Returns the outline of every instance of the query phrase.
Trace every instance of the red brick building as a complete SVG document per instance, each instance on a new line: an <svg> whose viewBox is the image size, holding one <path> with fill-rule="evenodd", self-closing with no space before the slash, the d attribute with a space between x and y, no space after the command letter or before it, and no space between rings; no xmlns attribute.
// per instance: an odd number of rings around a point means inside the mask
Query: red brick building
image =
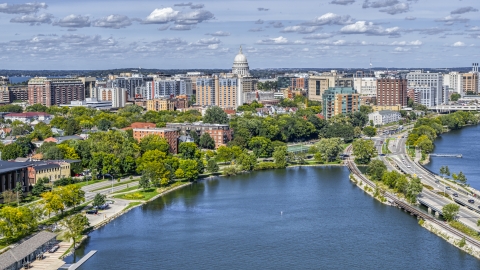
<svg viewBox="0 0 480 270"><path fill-rule="evenodd" d="M407 106L407 79L387 78L389 79L377 79L377 95L376 102L377 100L377 105L382 106L396 106L394 105Z"/></svg>
<svg viewBox="0 0 480 270"><path fill-rule="evenodd" d="M84 85L81 80L70 78L38 78L38 77L30 80L28 84L28 103L32 105L35 104L41 104L47 106L66 104L70 104L71 101L79 101L85 99L85 90Z"/></svg>
<svg viewBox="0 0 480 270"><path fill-rule="evenodd" d="M137 141L141 141L142 138L149 135L157 135L165 139L166 139L170 146L169 152L174 153L174 154L178 153L178 145L179 131L178 129L168 128L152 128L146 127L148 128L133 128L133 136Z"/></svg>
<svg viewBox="0 0 480 270"><path fill-rule="evenodd" d="M167 123L166 126L168 128L175 129L179 130L182 135L189 135L191 131L196 131L199 137L205 133L207 133L212 137L215 142L215 148L225 145L232 140L233 133L228 124L210 124L198 122L194 123Z"/></svg>

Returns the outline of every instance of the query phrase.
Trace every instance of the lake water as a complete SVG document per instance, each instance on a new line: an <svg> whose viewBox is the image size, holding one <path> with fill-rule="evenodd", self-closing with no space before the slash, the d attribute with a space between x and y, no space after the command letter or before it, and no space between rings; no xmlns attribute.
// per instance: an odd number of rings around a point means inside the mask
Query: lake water
<svg viewBox="0 0 480 270"><path fill-rule="evenodd" d="M480 268L480 261L456 248L418 225L416 218L398 209L380 204L351 183L348 178L350 172L344 167L302 167L282 170L258 172L231 177L206 180L171 193L139 208L134 209L102 228L91 233L85 244L75 252L77 259L92 250L99 251L79 269L476 269ZM65 259L70 263L74 261L74 256Z"/></svg>
<svg viewBox="0 0 480 270"><path fill-rule="evenodd" d="M431 162L425 166L425 167L438 174L441 166L448 166L451 173L457 173L461 171L466 175L467 181L470 185L480 191L480 125L476 125L474 126L469 126L459 130L455 130L441 135L435 141L435 146L434 153L445 154L463 154L462 158L431 157Z"/></svg>

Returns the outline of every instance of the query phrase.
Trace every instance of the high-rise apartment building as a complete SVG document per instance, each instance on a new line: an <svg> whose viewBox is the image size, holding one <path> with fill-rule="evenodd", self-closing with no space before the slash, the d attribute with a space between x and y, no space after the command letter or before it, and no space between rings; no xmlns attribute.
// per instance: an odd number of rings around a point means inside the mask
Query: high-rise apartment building
<svg viewBox="0 0 480 270"><path fill-rule="evenodd" d="M463 74L462 85L463 83L463 93L467 94L468 95L474 95L478 93L478 79L479 81L478 73L476 72L469 72L471 73L467 73Z"/></svg>
<svg viewBox="0 0 480 270"><path fill-rule="evenodd" d="M376 101L378 106L391 106L395 105L406 106L407 104L407 80L398 78L387 78L383 79L377 79L377 96Z"/></svg>
<svg viewBox="0 0 480 270"><path fill-rule="evenodd" d="M192 82L191 78L183 77L158 77L160 78L155 78L151 81L145 81L145 91L142 97L148 100L153 99L164 98L169 97L167 98L175 97L180 95L184 95L189 97L193 94L192 87Z"/></svg>
<svg viewBox="0 0 480 270"><path fill-rule="evenodd" d="M218 77L214 76L216 77L207 77L197 78L196 85L196 103L201 106L207 106L216 105L215 101L216 97L216 89L218 89Z"/></svg>
<svg viewBox="0 0 480 270"><path fill-rule="evenodd" d="M235 109L239 106L242 105L239 101L241 97L240 91L240 86L238 85L239 79L235 78L216 78L218 81L218 86L217 90L215 94L215 105L216 105L224 109Z"/></svg>
<svg viewBox="0 0 480 270"><path fill-rule="evenodd" d="M417 85L422 87L427 86L432 87L431 90L435 93L431 93L430 96L434 96L434 104L431 106L439 105L448 102L448 89L445 87L443 87L443 75L439 73L435 73L423 72L421 70L417 70L407 74L407 84L409 88L415 88Z"/></svg>
<svg viewBox="0 0 480 270"><path fill-rule="evenodd" d="M4 104L6 103L10 103L10 98L9 87L5 85L0 85L0 103Z"/></svg>
<svg viewBox="0 0 480 270"><path fill-rule="evenodd" d="M100 101L112 101L112 108L121 108L125 107L125 105L127 97L126 89L117 87L106 88L100 87L94 87L91 92L92 96L92 98L95 98Z"/></svg>
<svg viewBox="0 0 480 270"><path fill-rule="evenodd" d="M360 108L360 95L356 93L354 89L350 87L329 87L323 94L322 109L323 107L323 114L326 119L328 119L336 115L357 112Z"/></svg>
<svg viewBox="0 0 480 270"><path fill-rule="evenodd" d="M457 72L451 72L447 74L444 74L443 79L443 86L447 89L449 93L459 93L459 94L463 93L463 77L461 73Z"/></svg>
<svg viewBox="0 0 480 270"><path fill-rule="evenodd" d="M367 96L374 97L377 95L377 78L373 77L357 77L355 78L354 79L354 88L357 92L359 94L363 96Z"/></svg>
<svg viewBox="0 0 480 270"><path fill-rule="evenodd" d="M134 100L135 98L135 91L136 87L140 87L144 85L144 79L143 75L139 74L133 74L132 77L118 77L113 80L112 88L113 87L125 88L127 93L127 99L130 100Z"/></svg>
<svg viewBox="0 0 480 270"><path fill-rule="evenodd" d="M10 96L10 102L19 101L28 101L28 86L24 85L18 85L16 86L8 86L8 88Z"/></svg>
<svg viewBox="0 0 480 270"><path fill-rule="evenodd" d="M82 81L78 79L68 78L53 78L37 77L31 79L28 84L28 100L29 104L40 104L48 106L64 104L68 104L72 101L84 100L85 96L84 85Z"/></svg>

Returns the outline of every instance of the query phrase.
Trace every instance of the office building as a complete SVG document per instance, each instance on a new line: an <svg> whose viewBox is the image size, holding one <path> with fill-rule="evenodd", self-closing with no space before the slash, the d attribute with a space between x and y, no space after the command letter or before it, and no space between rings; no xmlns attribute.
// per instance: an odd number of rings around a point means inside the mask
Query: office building
<svg viewBox="0 0 480 270"><path fill-rule="evenodd" d="M28 83L28 101L30 105L37 104L41 104L49 107L53 105L67 104L72 101L85 100L85 95L84 86L83 82L78 79L68 78L53 78L37 77L31 79Z"/></svg>
<svg viewBox="0 0 480 270"><path fill-rule="evenodd" d="M436 96L437 92L435 88L433 86L425 85L414 85L414 91L418 94L419 100L418 104L419 103L428 107L434 106L437 105L436 100Z"/></svg>
<svg viewBox="0 0 480 270"><path fill-rule="evenodd" d="M86 98L93 97L92 94L93 88L96 87L97 79L94 77L78 77L78 78L84 85L85 92L85 96Z"/></svg>
<svg viewBox="0 0 480 270"><path fill-rule="evenodd" d="M377 105L384 106L391 106L395 105L406 106L407 104L407 82L405 79L391 78L386 78L382 79L378 79L377 82L377 100L376 98Z"/></svg>
<svg viewBox="0 0 480 270"><path fill-rule="evenodd" d="M98 100L99 101L111 101L111 106L114 108L124 108L127 100L127 96L126 89L117 87L106 88L100 87L95 87L93 88L92 89L92 98L94 98Z"/></svg>
<svg viewBox="0 0 480 270"><path fill-rule="evenodd" d="M350 87L329 87L323 94L323 114L326 119L328 119L336 115L343 114L352 113L360 109L360 95L356 93L354 89Z"/></svg>
<svg viewBox="0 0 480 270"><path fill-rule="evenodd" d="M439 105L448 102L448 89L443 87L443 75L439 73L435 73L423 72L421 70L417 70L407 74L407 82L408 88L416 88L416 86L426 87L424 86L432 87L431 89L434 93L430 94L430 96L434 95L434 104L431 106Z"/></svg>

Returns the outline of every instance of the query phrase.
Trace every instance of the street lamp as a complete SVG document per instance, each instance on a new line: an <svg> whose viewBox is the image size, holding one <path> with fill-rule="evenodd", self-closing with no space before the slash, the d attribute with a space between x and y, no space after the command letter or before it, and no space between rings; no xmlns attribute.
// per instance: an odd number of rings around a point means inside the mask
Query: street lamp
<svg viewBox="0 0 480 270"><path fill-rule="evenodd" d="M113 185L114 181L113 176L112 174L109 174L107 175L111 177L112 184L111 193L113 193Z"/></svg>

